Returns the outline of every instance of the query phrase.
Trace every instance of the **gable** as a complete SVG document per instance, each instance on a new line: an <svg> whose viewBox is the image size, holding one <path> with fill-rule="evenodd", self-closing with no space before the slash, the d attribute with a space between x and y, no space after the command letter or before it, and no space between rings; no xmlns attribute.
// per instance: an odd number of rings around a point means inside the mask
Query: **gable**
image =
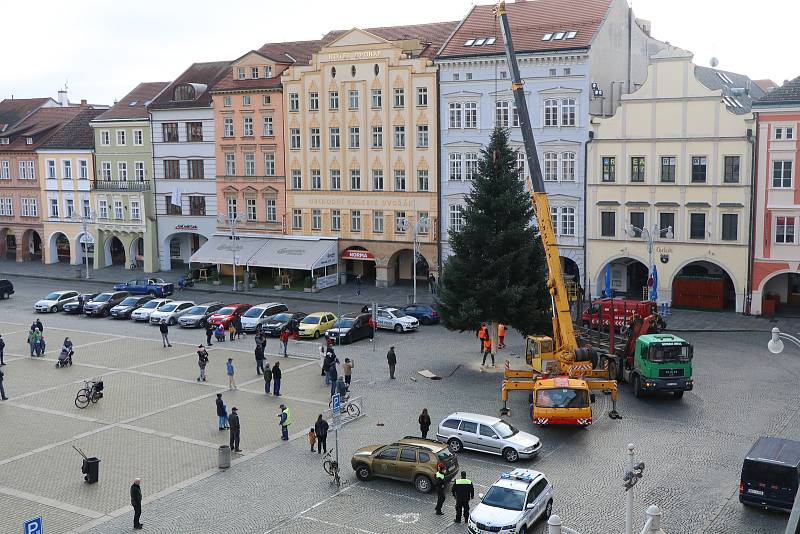
<svg viewBox="0 0 800 534"><path fill-rule="evenodd" d="M358 28L354 28L326 46L326 48L353 46L362 46L380 44L384 44L388 42L386 40L376 36Z"/></svg>
<svg viewBox="0 0 800 534"><path fill-rule="evenodd" d="M273 64L274 62L265 56L255 51L251 51L240 58L233 64L234 67L261 66L267 64Z"/></svg>

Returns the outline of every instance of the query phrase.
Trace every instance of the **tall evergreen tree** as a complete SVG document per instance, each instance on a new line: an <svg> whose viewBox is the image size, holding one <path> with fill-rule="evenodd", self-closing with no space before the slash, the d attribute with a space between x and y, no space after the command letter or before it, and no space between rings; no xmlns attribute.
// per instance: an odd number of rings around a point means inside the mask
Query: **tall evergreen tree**
<svg viewBox="0 0 800 534"><path fill-rule="evenodd" d="M534 212L530 195L517 172L517 151L509 147L509 133L506 129L494 128L489 144L483 151L471 192L466 196L461 230L450 232L449 242L454 254L445 263L438 294L438 307L444 325L451 330L476 330L482 322L504 323L525 334L550 334L552 330L549 293L546 286L546 266L544 252L534 221Z"/></svg>

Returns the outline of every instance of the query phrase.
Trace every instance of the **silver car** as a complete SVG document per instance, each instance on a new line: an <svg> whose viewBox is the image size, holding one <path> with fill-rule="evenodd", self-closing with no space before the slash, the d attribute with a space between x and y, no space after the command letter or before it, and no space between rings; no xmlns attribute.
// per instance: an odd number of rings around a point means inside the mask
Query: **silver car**
<svg viewBox="0 0 800 534"><path fill-rule="evenodd" d="M252 332L256 331L259 325L263 325L273 316L279 313L288 311L288 307L284 304L280 303L263 303L252 307L245 312L241 317L242 327L245 332Z"/></svg>
<svg viewBox="0 0 800 534"><path fill-rule="evenodd" d="M532 532L538 519L548 519L552 513L554 487L543 474L535 470L518 468L504 474L487 490L486 494L479 494L481 502L471 510L467 522L468 531L472 534L496 533L501 534L515 534Z"/></svg>
<svg viewBox="0 0 800 534"><path fill-rule="evenodd" d="M191 301L174 301L165 305L158 310L153 312L150 316L150 324L158 324L163 320L169 325L174 325L180 317L188 312L191 308L195 306L195 303Z"/></svg>
<svg viewBox="0 0 800 534"><path fill-rule="evenodd" d="M57 291L49 294L41 300L37 301L35 305L35 310L38 312L56 312L62 310L65 304L76 301L79 294L77 291Z"/></svg>
<svg viewBox="0 0 800 534"><path fill-rule="evenodd" d="M151 314L172 301L171 299L155 299L148 302L131 314L131 318L135 321L149 321Z"/></svg>
<svg viewBox="0 0 800 534"><path fill-rule="evenodd" d="M447 417L439 424L437 432L437 440L447 443L452 452L457 453L465 449L500 455L508 462L515 462L521 458L528 459L536 456L541 448L541 441L534 435L518 430L509 423L500 418L471 413L457 412Z"/></svg>
<svg viewBox="0 0 800 534"><path fill-rule="evenodd" d="M180 317L178 321L179 326L187 328L204 328L209 317L224 306L219 302L210 302L194 306L185 314Z"/></svg>

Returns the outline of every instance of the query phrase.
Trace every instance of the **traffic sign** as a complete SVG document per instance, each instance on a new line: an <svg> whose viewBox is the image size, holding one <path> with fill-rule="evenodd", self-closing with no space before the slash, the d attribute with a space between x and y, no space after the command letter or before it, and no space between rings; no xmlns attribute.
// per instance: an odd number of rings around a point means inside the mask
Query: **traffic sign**
<svg viewBox="0 0 800 534"><path fill-rule="evenodd" d="M23 525L23 534L43 534L42 518L41 516L25 521Z"/></svg>
<svg viewBox="0 0 800 534"><path fill-rule="evenodd" d="M340 396L339 394L335 394L332 398L332 412L334 416L338 416L340 414L341 410Z"/></svg>

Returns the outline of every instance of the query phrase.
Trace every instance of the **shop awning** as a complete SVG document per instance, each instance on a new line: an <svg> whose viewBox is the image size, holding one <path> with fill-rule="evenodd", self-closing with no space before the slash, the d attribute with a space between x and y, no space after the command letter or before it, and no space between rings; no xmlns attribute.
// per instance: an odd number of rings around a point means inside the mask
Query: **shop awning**
<svg viewBox="0 0 800 534"><path fill-rule="evenodd" d="M255 267L269 267L287 269L310 270L336 264L337 260L337 241L328 239L268 239L262 248L250 258L248 265Z"/></svg>
<svg viewBox="0 0 800 534"><path fill-rule="evenodd" d="M227 235L214 235L193 254L190 259L190 263L198 263L221 264L230 265L234 263L235 256L237 265L245 265L251 257L255 254L262 248L266 241L264 238L243 237L233 240Z"/></svg>

